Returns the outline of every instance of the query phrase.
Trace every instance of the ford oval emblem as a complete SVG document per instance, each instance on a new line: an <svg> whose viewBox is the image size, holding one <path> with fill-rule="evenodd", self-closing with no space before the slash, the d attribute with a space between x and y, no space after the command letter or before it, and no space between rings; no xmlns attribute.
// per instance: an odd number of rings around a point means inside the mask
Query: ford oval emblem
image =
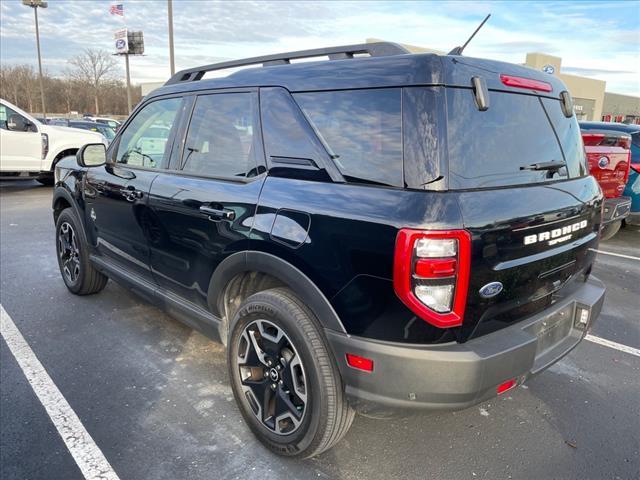
<svg viewBox="0 0 640 480"><path fill-rule="evenodd" d="M602 169L606 168L608 166L609 162L609 158L605 156L603 156L599 158L598 162L598 166Z"/></svg>
<svg viewBox="0 0 640 480"><path fill-rule="evenodd" d="M490 298L494 297L500 293L503 289L503 284L500 282L492 282L483 286L479 291L480 296L484 298Z"/></svg>

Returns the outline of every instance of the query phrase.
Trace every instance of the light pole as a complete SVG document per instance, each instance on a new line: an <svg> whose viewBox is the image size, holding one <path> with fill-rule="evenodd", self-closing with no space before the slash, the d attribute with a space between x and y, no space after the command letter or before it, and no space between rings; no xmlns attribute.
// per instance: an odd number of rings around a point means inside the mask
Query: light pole
<svg viewBox="0 0 640 480"><path fill-rule="evenodd" d="M168 31L169 35L170 65L171 76L175 75L174 45L173 34L173 15L172 0L168 0Z"/></svg>
<svg viewBox="0 0 640 480"><path fill-rule="evenodd" d="M130 74L129 59L129 53L125 53L124 56L125 56L126 78L127 101L127 114L130 114L132 109L131 86Z"/></svg>
<svg viewBox="0 0 640 480"><path fill-rule="evenodd" d="M36 37L38 59L39 75L39 82L41 95L42 109L42 115L46 118L45 96L44 92L41 55L39 35L38 13L38 8L47 8L48 4L47 1L41 0L22 0L23 5L29 6L34 9Z"/></svg>

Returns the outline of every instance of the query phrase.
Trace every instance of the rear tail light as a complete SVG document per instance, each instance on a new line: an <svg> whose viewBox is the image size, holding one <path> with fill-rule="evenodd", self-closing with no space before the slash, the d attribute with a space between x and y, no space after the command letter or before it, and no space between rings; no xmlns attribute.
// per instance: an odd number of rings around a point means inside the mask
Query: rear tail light
<svg viewBox="0 0 640 480"><path fill-rule="evenodd" d="M430 324L442 328L460 326L463 320L469 281L471 241L470 235L466 230L433 231L401 229L397 235L394 262L394 289L399 299L418 316Z"/></svg>
<svg viewBox="0 0 640 480"><path fill-rule="evenodd" d="M502 83L507 86L546 92L552 92L552 86L550 83L542 81L527 78L509 75L501 74L500 77Z"/></svg>

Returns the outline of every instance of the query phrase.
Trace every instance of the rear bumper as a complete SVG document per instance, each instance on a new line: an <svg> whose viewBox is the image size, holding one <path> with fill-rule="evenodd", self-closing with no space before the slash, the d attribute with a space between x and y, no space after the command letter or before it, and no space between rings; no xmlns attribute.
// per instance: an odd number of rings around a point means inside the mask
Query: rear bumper
<svg viewBox="0 0 640 480"><path fill-rule="evenodd" d="M631 207L631 197L621 197L605 199L604 206L604 212L602 224L605 225L616 221L620 221L626 218L629 214Z"/></svg>
<svg viewBox="0 0 640 480"><path fill-rule="evenodd" d="M598 279L591 277L588 281L578 287L573 294L559 301L544 311L517 324L467 342L425 346L383 342L327 331L329 341L338 362L348 397L353 405L360 410L377 411L405 408L435 410L463 409L495 396L497 386L508 380L517 379L517 385L559 360L577 345L600 313L604 299L605 287ZM374 363L374 372L366 372L348 367L345 358L346 352L372 359ZM582 309L589 312L587 325L578 324Z"/></svg>

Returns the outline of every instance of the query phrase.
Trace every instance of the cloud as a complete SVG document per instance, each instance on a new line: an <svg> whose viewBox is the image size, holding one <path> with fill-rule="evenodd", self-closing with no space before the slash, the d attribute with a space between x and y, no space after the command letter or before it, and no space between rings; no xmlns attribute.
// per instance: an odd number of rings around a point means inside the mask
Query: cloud
<svg viewBox="0 0 640 480"><path fill-rule="evenodd" d="M174 25L177 68L185 68L231 58L239 58L300 49L362 42L367 38L380 38L447 51L464 42L488 12L493 16L466 49L465 54L522 64L528 51L539 51L562 57L565 70L606 80L610 89L640 96L640 48L639 11L637 3L610 1L605 9L601 2L399 2L261 1L243 0L233 1L175 0L174 5ZM56 0L49 2L49 8L39 12L44 66L54 73L62 70L67 59L87 47L113 50L113 32L125 24L131 29L145 31L145 56L131 59L132 78L135 82L167 80L168 75L167 0L128 0L124 2L125 18L108 15L110 0ZM2 63L35 62L33 12L16 1L10 2L1 1L0 55Z"/></svg>
<svg viewBox="0 0 640 480"><path fill-rule="evenodd" d="M625 74L633 74L637 72L630 70L616 70L600 69L592 68L570 67L562 67L562 72L567 73L580 75L587 76L610 75Z"/></svg>

